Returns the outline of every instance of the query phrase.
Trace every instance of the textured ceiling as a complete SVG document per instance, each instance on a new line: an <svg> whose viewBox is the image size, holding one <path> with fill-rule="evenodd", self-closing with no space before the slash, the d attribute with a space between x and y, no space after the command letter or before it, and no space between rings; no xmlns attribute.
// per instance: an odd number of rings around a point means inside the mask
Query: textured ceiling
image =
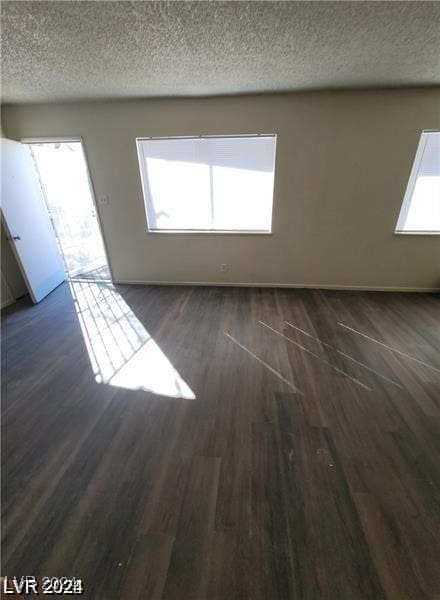
<svg viewBox="0 0 440 600"><path fill-rule="evenodd" d="M2 1L2 98L4 102L25 102L134 97L210 95L334 88L379 87L440 84L440 2L405 1L365 2L314 2L298 1L276 2L239 2L67 1L42 2Z"/></svg>

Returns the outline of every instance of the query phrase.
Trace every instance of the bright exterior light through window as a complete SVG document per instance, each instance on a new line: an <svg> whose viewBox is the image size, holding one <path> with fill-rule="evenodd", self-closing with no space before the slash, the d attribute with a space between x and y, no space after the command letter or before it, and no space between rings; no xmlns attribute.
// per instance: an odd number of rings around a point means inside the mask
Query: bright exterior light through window
<svg viewBox="0 0 440 600"><path fill-rule="evenodd" d="M396 233L421 233L440 234L440 131L427 131L422 133L402 206L396 228Z"/></svg>
<svg viewBox="0 0 440 600"><path fill-rule="evenodd" d="M271 229L276 135L260 135L254 136L202 137L181 138L137 139L140 166L149 231L193 231L270 233Z"/></svg>

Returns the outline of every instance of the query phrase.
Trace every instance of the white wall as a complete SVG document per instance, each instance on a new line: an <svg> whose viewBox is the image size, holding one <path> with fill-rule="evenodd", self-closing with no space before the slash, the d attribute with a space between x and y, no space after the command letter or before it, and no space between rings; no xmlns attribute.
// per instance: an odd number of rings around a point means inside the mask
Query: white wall
<svg viewBox="0 0 440 600"><path fill-rule="evenodd" d="M440 89L414 90L327 92L204 99L178 99L19 106L5 106L3 113L3 123L7 136L17 139L35 136L83 136L96 194L108 194L111 203L98 207L115 279L121 281L253 283L342 287L440 289L440 238L432 236L398 236L393 234L421 129L440 129ZM136 136L151 136L244 133L276 133L278 137L272 236L196 234L147 234L135 142ZM231 265L228 272L220 273L220 263Z"/></svg>

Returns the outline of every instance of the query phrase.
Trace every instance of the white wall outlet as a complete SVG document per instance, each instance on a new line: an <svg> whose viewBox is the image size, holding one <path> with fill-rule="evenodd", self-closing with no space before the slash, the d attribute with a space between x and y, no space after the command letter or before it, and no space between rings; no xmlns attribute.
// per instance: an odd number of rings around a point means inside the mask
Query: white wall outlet
<svg viewBox="0 0 440 600"><path fill-rule="evenodd" d="M100 194L102 195L98 195L98 204L103 205L108 205L109 203L109 199L107 195L105 194Z"/></svg>
<svg viewBox="0 0 440 600"><path fill-rule="evenodd" d="M226 263L222 263L221 265L220 263L220 271L223 272L229 271L228 270L228 265Z"/></svg>

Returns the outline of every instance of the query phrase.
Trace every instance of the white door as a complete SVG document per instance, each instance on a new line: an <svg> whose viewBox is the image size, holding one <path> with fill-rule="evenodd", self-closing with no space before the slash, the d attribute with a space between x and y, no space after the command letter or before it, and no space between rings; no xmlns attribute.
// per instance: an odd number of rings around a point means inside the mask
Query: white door
<svg viewBox="0 0 440 600"><path fill-rule="evenodd" d="M1 139L1 209L8 236L24 277L32 299L36 304L65 280L65 272L38 178L34 163L27 148L21 143L6 139Z"/></svg>

